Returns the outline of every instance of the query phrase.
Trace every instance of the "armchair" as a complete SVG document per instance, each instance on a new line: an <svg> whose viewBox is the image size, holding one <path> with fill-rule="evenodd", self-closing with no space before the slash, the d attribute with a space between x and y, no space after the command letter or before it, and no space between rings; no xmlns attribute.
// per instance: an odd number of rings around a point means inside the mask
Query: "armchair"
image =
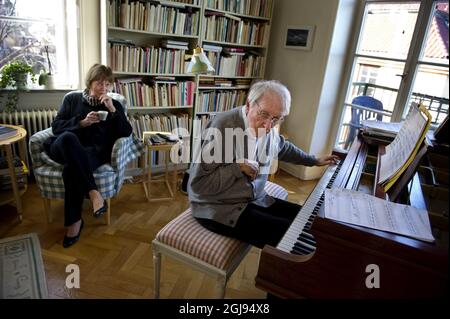
<svg viewBox="0 0 450 319"><path fill-rule="evenodd" d="M64 199L64 185L62 176L63 166L53 160L45 153L43 144L49 137L53 136L51 127L36 133L30 137L29 146L33 170L39 190L44 201L44 208L46 212L49 224L52 222L51 205L50 199ZM104 216L106 224L110 224L110 198L114 197L120 190L124 182L125 168L128 163L142 154L144 147L140 140L136 138L132 134L128 137L119 138L115 143L112 150L111 163L107 163L97 168L94 173L94 177L99 191L108 203L108 210ZM112 98L118 101L122 104L125 114L127 111L128 103L122 95L114 93L108 93Z"/></svg>

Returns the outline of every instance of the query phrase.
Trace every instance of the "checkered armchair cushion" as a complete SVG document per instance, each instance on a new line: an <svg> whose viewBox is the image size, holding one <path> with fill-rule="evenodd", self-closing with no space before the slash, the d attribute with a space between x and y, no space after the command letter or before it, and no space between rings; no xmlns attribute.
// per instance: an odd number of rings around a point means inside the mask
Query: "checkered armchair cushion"
<svg viewBox="0 0 450 319"><path fill-rule="evenodd" d="M248 247L249 244L236 239L220 235L210 231L200 225L192 215L190 208L184 212L166 225L156 236L156 240L201 260L220 269L227 269L237 255ZM271 182L267 182L265 186L265 191L271 196L282 199L287 199L288 193L283 187Z"/></svg>
<svg viewBox="0 0 450 319"><path fill-rule="evenodd" d="M110 198L117 194L123 185L125 174L125 168L127 164L138 157L143 152L144 147L141 141L132 134L128 137L119 138L115 143L112 150L111 163L106 163L95 170L94 176L98 189L104 198ZM62 177L63 166L53 160L45 153L43 144L48 138L53 137L52 128L49 128L36 133L30 137L29 146L33 169L37 184L41 194L44 198L55 199L64 199L64 185ZM121 95L114 93L108 93L112 98L120 102L126 113L128 105L126 99Z"/></svg>

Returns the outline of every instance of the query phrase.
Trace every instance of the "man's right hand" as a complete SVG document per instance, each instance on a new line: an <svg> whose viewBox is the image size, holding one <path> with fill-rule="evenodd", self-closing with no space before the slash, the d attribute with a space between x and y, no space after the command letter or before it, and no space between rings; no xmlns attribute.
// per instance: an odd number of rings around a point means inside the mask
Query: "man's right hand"
<svg viewBox="0 0 450 319"><path fill-rule="evenodd" d="M95 123L101 122L99 116L97 112L92 111L87 114L86 118L80 121L80 125L82 128L87 127Z"/></svg>
<svg viewBox="0 0 450 319"><path fill-rule="evenodd" d="M240 169L242 173L250 177L251 180L257 179L256 178L259 172L259 166L258 162L249 160L248 159L244 159L244 163L239 163Z"/></svg>

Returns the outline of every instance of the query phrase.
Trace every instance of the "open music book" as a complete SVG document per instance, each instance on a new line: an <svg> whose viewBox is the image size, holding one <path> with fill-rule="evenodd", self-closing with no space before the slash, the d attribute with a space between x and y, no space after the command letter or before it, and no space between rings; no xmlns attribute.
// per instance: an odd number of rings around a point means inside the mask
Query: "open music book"
<svg viewBox="0 0 450 319"><path fill-rule="evenodd" d="M427 132L430 126L431 120L431 116L422 104L419 108L416 103L412 103L410 111L394 140L385 148L385 154L381 156L380 169L380 177L378 183L382 185L385 192L394 184L405 170L411 163L425 138Z"/></svg>
<svg viewBox="0 0 450 319"><path fill-rule="evenodd" d="M325 217L331 219L356 225L399 234L428 242L434 242L434 238L432 234L428 213L426 210L415 208L411 206L395 203L375 197L371 195L355 191L339 188L325 189Z"/></svg>

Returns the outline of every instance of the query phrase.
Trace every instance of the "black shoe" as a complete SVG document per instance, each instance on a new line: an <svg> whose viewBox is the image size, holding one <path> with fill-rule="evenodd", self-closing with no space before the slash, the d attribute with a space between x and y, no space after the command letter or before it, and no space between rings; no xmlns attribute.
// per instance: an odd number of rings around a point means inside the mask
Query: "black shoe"
<svg viewBox="0 0 450 319"><path fill-rule="evenodd" d="M79 231L77 235L73 237L68 237L66 234L63 240L63 247L66 248L70 247L78 241L80 237L81 231L84 225L84 221L82 220L81 219L81 223Z"/></svg>
<svg viewBox="0 0 450 319"><path fill-rule="evenodd" d="M108 208L108 205L106 200L104 200L103 205L103 206L93 213L93 215L95 218L99 218L99 217L103 216L104 213L107 212Z"/></svg>

